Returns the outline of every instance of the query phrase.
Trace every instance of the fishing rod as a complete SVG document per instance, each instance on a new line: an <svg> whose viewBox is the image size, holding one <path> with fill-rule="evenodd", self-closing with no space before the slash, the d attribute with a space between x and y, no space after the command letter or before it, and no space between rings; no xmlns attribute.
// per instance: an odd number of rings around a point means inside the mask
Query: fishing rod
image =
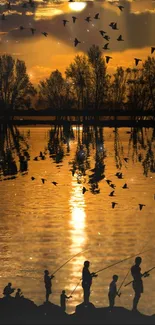
<svg viewBox="0 0 155 325"><path fill-rule="evenodd" d="M141 255L145 253L154 249L155 249L155 248L151 248L153 249L149 249L139 253L135 255L132 255L124 259L114 263L110 265L95 272L93 273L95 274L100 273L100 272L112 267L123 262L139 255Z"/></svg>
<svg viewBox="0 0 155 325"><path fill-rule="evenodd" d="M84 252L89 250L90 249L86 249L84 250L83 250L78 253L70 258L58 268L52 273L52 275L56 274L60 269L68 263L74 258L80 254Z"/></svg>
<svg viewBox="0 0 155 325"><path fill-rule="evenodd" d="M80 279L80 280L71 293L70 296L72 296L75 291L80 284L80 283L82 279Z"/></svg>
<svg viewBox="0 0 155 325"><path fill-rule="evenodd" d="M154 268L155 270L155 267L153 267L147 271L143 273L141 277L147 277L149 272L151 272ZM124 286L125 287L134 282L134 280L133 280L129 282Z"/></svg>

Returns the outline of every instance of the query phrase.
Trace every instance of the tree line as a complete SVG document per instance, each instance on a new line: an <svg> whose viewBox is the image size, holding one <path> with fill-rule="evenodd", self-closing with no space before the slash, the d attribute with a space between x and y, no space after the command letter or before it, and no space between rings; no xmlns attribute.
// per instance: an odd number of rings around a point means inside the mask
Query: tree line
<svg viewBox="0 0 155 325"><path fill-rule="evenodd" d="M107 66L101 51L98 46L92 44L86 55L76 55L72 63L66 69L64 77L59 70L52 71L48 78L39 82L37 88L31 83L26 68L25 62L18 59L16 60L10 55L4 55L0 56L0 105L1 111L8 112L18 109L22 110L29 109L37 109L58 110L73 109L82 110L87 112L91 110L107 110L113 112L117 110L131 110L137 112L145 112L148 110L155 111L155 59L149 56L142 65L142 68L129 68L125 69L121 67L117 67L116 71L113 75L107 74Z"/></svg>

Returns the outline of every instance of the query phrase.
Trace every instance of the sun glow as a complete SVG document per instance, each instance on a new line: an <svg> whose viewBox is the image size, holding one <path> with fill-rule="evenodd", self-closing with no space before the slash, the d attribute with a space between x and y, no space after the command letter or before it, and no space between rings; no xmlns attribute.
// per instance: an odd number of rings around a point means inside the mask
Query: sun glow
<svg viewBox="0 0 155 325"><path fill-rule="evenodd" d="M69 8L74 11L82 11L86 6L87 5L86 2L73 2L69 3Z"/></svg>

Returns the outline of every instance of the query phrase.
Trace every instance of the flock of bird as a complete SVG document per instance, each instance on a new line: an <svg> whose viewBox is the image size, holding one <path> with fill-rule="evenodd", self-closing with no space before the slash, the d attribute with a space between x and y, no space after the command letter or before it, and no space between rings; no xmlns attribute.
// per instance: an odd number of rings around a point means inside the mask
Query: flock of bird
<svg viewBox="0 0 155 325"><path fill-rule="evenodd" d="M106 178L104 174L104 177L103 177L108 185L112 188L114 189L114 190L110 192L109 196L112 197L116 196L115 195L115 190L116 186L111 180L107 179ZM44 154L42 151L41 151L39 155L33 158L34 161L39 161L39 157L40 159L41 160L45 160L46 151ZM123 179L123 176L122 172L116 172L115 176L119 179ZM128 184L126 183L125 182L121 189L129 189ZM87 188L83 186L82 189L82 194L86 194L84 193L88 191L88 189ZM114 209L117 204L118 206L118 203L116 202L111 202L111 205L113 209ZM147 206L144 204L139 204L139 210L141 211L144 206ZM48 180L44 178L41 178L41 180L42 184L46 184L44 183ZM56 186L59 184L56 181L52 181L51 183ZM129 159L130 158L124 157L126 158L123 158L126 163L128 163ZM36 180L36 179L33 175L31 178L32 181ZM73 176L74 176L73 172L72 175ZM97 193L100 193L100 189L99 192Z"/></svg>
<svg viewBox="0 0 155 325"><path fill-rule="evenodd" d="M101 30L99 32L101 35L107 42L102 48L104 51L110 50L109 45L110 37L105 31ZM26 2L22 4L23 9L24 8L28 8L29 5L32 8L36 7L35 6L35 1L31 0L29 0L26 4ZM19 28L22 32L24 29L28 29L31 31L32 35L34 35L36 31L36 29L31 27L32 28L25 28L24 26L20 26ZM112 22L108 25L113 29L111 30L118 30L117 23L118 22ZM74 41L74 45L75 47L82 42L76 38L78 37L75 37ZM123 36L120 34L117 39L118 42L120 42L124 41ZM105 57L107 65L112 58L112 57L107 55ZM136 67L140 61L143 61L139 58L134 58L135 63ZM88 24L89 23L92 21L90 16L89 16L85 18L85 20ZM70 22L66 19L63 19L62 21L65 28L65 26ZM118 8L122 13L124 9L124 6L121 5L117 5ZM7 10L11 10L11 4L9 1L6 5ZM93 18L96 20L100 19L99 15L101 15L98 13L97 12ZM77 19L79 19L75 16L72 16L72 21L74 25ZM45 31L40 33L47 38L48 34L48 33ZM151 48L151 54L153 54L155 50L155 48L153 45ZM6 17L4 13L3 13L1 18L2 20L6 20ZM48 3L48 0L43 0L44 3ZM68 2L74 2L73 0L69 0Z"/></svg>

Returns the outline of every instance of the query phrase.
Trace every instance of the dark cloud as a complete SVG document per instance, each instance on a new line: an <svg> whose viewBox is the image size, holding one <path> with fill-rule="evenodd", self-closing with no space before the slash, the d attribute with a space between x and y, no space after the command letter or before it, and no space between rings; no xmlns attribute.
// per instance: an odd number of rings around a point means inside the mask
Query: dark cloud
<svg viewBox="0 0 155 325"><path fill-rule="evenodd" d="M135 12L131 11L132 2L124 1L118 2L125 6L122 13L117 7L116 2L113 2L107 6L103 6L103 1L89 2L84 10L80 12L74 12L74 15L78 18L75 24L72 23L73 12L64 14L64 13L48 19L35 20L35 14L38 9L39 2L32 12L32 16L26 15L26 11L22 9L20 3L14 5L14 9L19 13L22 13L22 15L17 14L7 15L7 21L1 21L1 32L7 32L9 33L2 36L2 47L7 37L11 41L18 40L24 44L24 41L37 42L38 38L42 37L41 32L46 31L49 35L45 40L45 42L49 42L49 46L51 43L50 36L52 36L69 46L73 46L73 41L76 36L82 43L77 47L77 51L80 50L86 52L90 46L94 43L102 48L107 41L102 38L99 32L101 29L105 30L110 37L109 46L111 51L122 51L127 49L148 47L154 44L155 16L155 11L149 11L141 12L140 10L141 6L139 1L139 10ZM109 26L110 21L116 21L118 25L118 30L112 30ZM123 35L124 42L119 42L115 39L121 34ZM85 18L90 15L93 20L89 23L85 22ZM100 20L93 19L94 15L98 12L100 13ZM62 19L70 20L65 28L63 25ZM31 35L30 27L34 27L36 31L35 35ZM22 31L18 30L20 25L21 25L27 28Z"/></svg>

